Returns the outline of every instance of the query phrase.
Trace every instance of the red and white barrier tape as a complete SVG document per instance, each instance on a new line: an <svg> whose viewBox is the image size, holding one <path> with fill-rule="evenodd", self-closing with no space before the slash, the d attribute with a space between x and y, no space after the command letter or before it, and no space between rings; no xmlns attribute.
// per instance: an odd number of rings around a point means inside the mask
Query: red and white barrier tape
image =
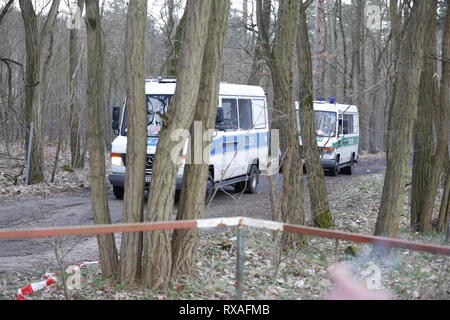
<svg viewBox="0 0 450 320"><path fill-rule="evenodd" d="M18 293L15 300L26 300L26 296L36 292L52 285L57 282L56 275L60 275L60 273L44 273L46 274L42 277L47 280L45 280L29 284L19 289L18 288ZM79 265L72 267L67 268L66 271L68 273L72 273L82 268L88 266L101 264L98 260L93 262L84 262Z"/></svg>

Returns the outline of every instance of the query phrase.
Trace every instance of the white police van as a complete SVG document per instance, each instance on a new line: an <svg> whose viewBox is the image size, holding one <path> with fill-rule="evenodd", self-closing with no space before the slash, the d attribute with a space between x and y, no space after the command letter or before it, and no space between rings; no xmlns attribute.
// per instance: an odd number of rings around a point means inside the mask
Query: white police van
<svg viewBox="0 0 450 320"><path fill-rule="evenodd" d="M357 106L342 104L335 103L334 99L330 99L330 102L322 101L314 101L315 121L318 146L321 154L321 162L324 169L328 171L334 177L340 173L351 175L353 174L354 165L358 160L359 138L359 115ZM299 102L296 102L297 120L300 132ZM299 137L300 141L301 144L301 137Z"/></svg>
<svg viewBox="0 0 450 320"><path fill-rule="evenodd" d="M262 87L221 83L220 88L215 130L212 135L211 150L211 155L209 163L209 176L208 187L215 188L226 186L234 186L236 192L242 192L255 193L259 183L259 175L267 170L269 138L269 127L266 96ZM176 79L156 79L146 80L145 91L147 102L148 131L147 146L146 181L146 188L148 188L151 180L152 168L164 116L175 92ZM111 173L108 179L113 186L114 195L119 199L123 199L126 167L127 129L127 119L126 104L125 104L120 118L120 107L113 107L113 128L118 136L111 144ZM181 189L186 156L184 160L177 174L176 183L177 190ZM182 153L187 154L188 149L187 142Z"/></svg>

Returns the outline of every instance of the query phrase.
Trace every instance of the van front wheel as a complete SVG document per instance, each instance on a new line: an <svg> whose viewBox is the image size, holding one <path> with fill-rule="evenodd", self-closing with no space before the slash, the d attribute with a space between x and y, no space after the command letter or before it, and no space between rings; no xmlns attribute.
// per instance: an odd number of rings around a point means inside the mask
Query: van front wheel
<svg viewBox="0 0 450 320"><path fill-rule="evenodd" d="M256 165L252 165L249 173L247 181L236 183L234 187L236 192L239 193L245 192L251 194L253 194L257 192L257 188L259 183L259 171Z"/></svg>
<svg viewBox="0 0 450 320"><path fill-rule="evenodd" d="M123 200L124 196L124 189L123 187L115 186L114 184L113 188L113 192L116 198L120 200Z"/></svg>
<svg viewBox="0 0 450 320"><path fill-rule="evenodd" d="M339 161L338 158L335 162L335 163L334 167L330 168L330 175L335 177L336 176L339 174L340 169L339 165Z"/></svg>
<svg viewBox="0 0 450 320"><path fill-rule="evenodd" d="M352 157L350 164L345 168L344 168L340 171L344 174L349 175L353 175L354 171L354 163L355 165L354 157Z"/></svg>

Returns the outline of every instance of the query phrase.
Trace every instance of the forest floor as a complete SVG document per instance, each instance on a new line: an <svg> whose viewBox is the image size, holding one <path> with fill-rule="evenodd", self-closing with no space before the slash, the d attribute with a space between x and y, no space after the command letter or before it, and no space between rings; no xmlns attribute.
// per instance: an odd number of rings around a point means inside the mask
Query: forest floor
<svg viewBox="0 0 450 320"><path fill-rule="evenodd" d="M279 242L273 240L272 232L253 229L246 229L244 299L324 299L331 287L327 271L330 266L338 262L346 262L355 278L366 282L374 268L380 275L380 286L391 291L396 299L450 299L450 261L449 257L404 250L392 250L390 257L379 259L370 256L370 246L341 242L336 246L336 242L328 239L309 238L309 245L302 249L292 249L278 260ZM17 228L92 224L89 190L88 171L80 168L72 172L65 170L68 154L64 152L55 177L55 183L45 183L35 186L14 185L14 175L20 180L21 160L20 148L10 148L9 153L0 148L0 228ZM82 269L82 289L71 291L71 299L233 299L235 294L236 232L235 228L221 228L202 232L195 271L191 277L177 277L173 282L172 289L164 293L119 285L102 278L99 266L90 266ZM64 267L98 259L96 238L91 236L79 236L54 239L0 240L0 299L13 299L19 288L32 282L40 281L44 272L57 272L61 269L56 259L55 248L62 248L64 253L58 255ZM365 234L372 234L375 225L383 183L385 167L384 154L374 156L366 155L361 159L354 176L327 177L326 181L336 230ZM231 188L219 193L206 212L205 218L217 217L244 216L269 220L271 216L269 203L267 177L262 177L258 193L253 195L236 195ZM399 238L443 245L444 237L439 234L421 234L410 231L408 216L409 200L406 196L401 220ZM65 299L64 291L60 282L26 298L30 299ZM121 223L123 201L116 200L110 191L108 197L113 223ZM52 172L52 152L46 158L47 172ZM358 252L356 257L347 254L349 246ZM308 196L305 192L306 208L309 213ZM120 233L115 237L120 248ZM282 177L276 179L280 187Z"/></svg>

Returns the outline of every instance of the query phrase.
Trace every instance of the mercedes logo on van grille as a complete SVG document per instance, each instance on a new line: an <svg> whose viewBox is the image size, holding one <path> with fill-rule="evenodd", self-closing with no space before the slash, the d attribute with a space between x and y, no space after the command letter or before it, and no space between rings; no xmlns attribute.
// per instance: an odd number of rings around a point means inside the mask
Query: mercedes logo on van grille
<svg viewBox="0 0 450 320"><path fill-rule="evenodd" d="M154 160L154 155L147 155L146 160L146 168L147 170L152 169ZM127 159L126 154L122 154L122 159L125 167L127 164Z"/></svg>
<svg viewBox="0 0 450 320"><path fill-rule="evenodd" d="M152 169L154 160L154 156L152 155L148 155L146 161L146 169Z"/></svg>

